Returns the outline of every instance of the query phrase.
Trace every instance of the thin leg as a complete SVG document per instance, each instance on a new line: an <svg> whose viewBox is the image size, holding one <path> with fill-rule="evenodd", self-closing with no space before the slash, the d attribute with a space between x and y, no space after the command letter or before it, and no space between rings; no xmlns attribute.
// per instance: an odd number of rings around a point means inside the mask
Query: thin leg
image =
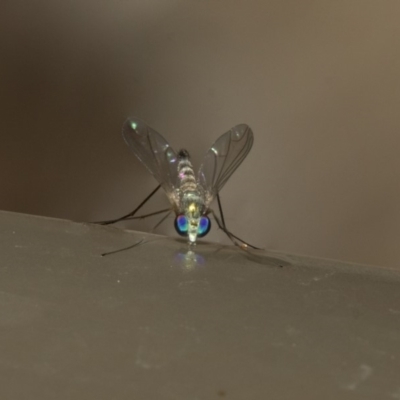
<svg viewBox="0 0 400 400"><path fill-rule="evenodd" d="M117 253L123 251L128 250L137 246L144 242L144 238L141 239L141 240L135 243L134 244L124 248L108 252L104 253L101 254L102 257L105 256Z"/></svg>
<svg viewBox="0 0 400 400"><path fill-rule="evenodd" d="M226 229L226 227L223 211L222 212L222 207L219 194L217 192L217 199L219 211L223 227Z"/></svg>
<svg viewBox="0 0 400 400"><path fill-rule="evenodd" d="M108 255L117 253L123 251L128 250L137 246L144 242L144 238L139 241L127 247L112 251L105 253L102 254L102 256L106 256ZM169 211L169 213L165 216L155 225L151 231L152 232L170 215L171 211L170 209L166 209L168 210L163 210L155 213L151 213L151 215L154 215L159 214L162 212ZM139 218L148 216L150 215L144 215L146 216L136 217Z"/></svg>
<svg viewBox="0 0 400 400"><path fill-rule="evenodd" d="M227 228L225 223L224 216L222 209L222 207L219 194L217 194L217 199L221 221L212 210L211 212L219 228L225 232L225 233L233 243L237 246L241 248L246 247L251 247L251 248L260 250L261 249L248 243L242 239L230 232ZM240 241L242 244L241 246L236 240Z"/></svg>
<svg viewBox="0 0 400 400"><path fill-rule="evenodd" d="M161 185L158 185L139 205L138 207L137 207L131 212L119 218L112 220L94 222L101 225L107 225L115 223L130 218L128 217L133 217L148 200L160 189Z"/></svg>
<svg viewBox="0 0 400 400"><path fill-rule="evenodd" d="M222 223L216 215L214 211L211 210L211 212L214 218L217 223L218 227L224 232L233 243L236 246L241 247L241 246L235 239L231 233L224 227Z"/></svg>
<svg viewBox="0 0 400 400"><path fill-rule="evenodd" d="M222 225L222 223L213 211L211 211L212 214L218 226L229 238L233 243L236 246L242 249L244 249L248 247L250 247L254 249L261 250L261 249L246 242L226 229L227 228ZM242 243L243 244L239 244L235 239L236 239Z"/></svg>
<svg viewBox="0 0 400 400"><path fill-rule="evenodd" d="M171 213L171 211L163 217L152 229L151 232L155 232L153 231L160 225L168 218Z"/></svg>
<svg viewBox="0 0 400 400"><path fill-rule="evenodd" d="M142 215L138 216L133 216L125 218L128 220L141 219L143 219L152 216L164 213L168 211L171 211L171 208L168 208L158 211L147 214Z"/></svg>

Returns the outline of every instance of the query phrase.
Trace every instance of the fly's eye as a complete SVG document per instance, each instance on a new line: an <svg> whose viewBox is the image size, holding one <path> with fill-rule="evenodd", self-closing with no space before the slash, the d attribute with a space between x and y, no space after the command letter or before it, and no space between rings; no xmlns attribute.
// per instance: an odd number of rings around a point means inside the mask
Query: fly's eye
<svg viewBox="0 0 400 400"><path fill-rule="evenodd" d="M175 220L174 225L176 230L179 235L183 236L187 236L188 234L188 228L189 224L188 223L188 219L183 215L178 215Z"/></svg>
<svg viewBox="0 0 400 400"><path fill-rule="evenodd" d="M203 237L209 233L211 226L211 222L209 218L205 216L202 216L200 219L198 229L198 237Z"/></svg>

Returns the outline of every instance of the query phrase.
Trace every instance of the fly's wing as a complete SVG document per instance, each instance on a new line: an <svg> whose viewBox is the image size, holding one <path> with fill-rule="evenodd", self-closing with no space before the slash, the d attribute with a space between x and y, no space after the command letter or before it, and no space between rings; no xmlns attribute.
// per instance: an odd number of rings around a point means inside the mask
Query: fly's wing
<svg viewBox="0 0 400 400"><path fill-rule="evenodd" d="M174 203L174 198L173 193L177 183L178 171L178 161L176 153L165 139L157 132L151 128L145 123L139 119L132 117L126 120L123 126L123 130L122 134L125 141L136 156L145 166L163 188L172 203Z"/></svg>
<svg viewBox="0 0 400 400"><path fill-rule="evenodd" d="M253 144L253 133L249 126L241 124L236 126L218 138L206 154L199 170L198 181L205 191L206 208L208 207L213 199L225 184L233 173L247 156Z"/></svg>

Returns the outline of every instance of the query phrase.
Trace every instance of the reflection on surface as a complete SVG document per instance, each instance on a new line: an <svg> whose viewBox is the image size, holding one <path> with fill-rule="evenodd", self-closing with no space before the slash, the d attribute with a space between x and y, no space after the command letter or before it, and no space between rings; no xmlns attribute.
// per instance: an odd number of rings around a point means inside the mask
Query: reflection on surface
<svg viewBox="0 0 400 400"><path fill-rule="evenodd" d="M289 257L273 251L268 251L260 249L242 248L234 246L227 246L216 243L205 242L201 241L197 242L195 246L188 246L186 242L179 238L174 238L168 237L167 240L179 246L175 252L173 258L175 264L188 270L192 270L199 267L204 267L218 264L218 265L241 261L246 262L245 260L253 262L260 265L271 267L286 267L293 266L293 260Z"/></svg>
<svg viewBox="0 0 400 400"><path fill-rule="evenodd" d="M196 268L194 267L204 266L205 262L205 258L200 255L196 253L190 247L186 249L186 251L182 249L175 254L175 261L186 269L190 270Z"/></svg>
<svg viewBox="0 0 400 400"><path fill-rule="evenodd" d="M206 264L206 259L213 264L222 262L223 264L245 259L261 265L273 267L286 267L292 265L292 262L287 258L279 254L276 254L262 250L248 249L250 248L245 249L233 246L228 247L217 244L207 243L197 243L196 247L190 246L181 247L175 254L174 259L177 264L187 270L192 270L199 267L204 267Z"/></svg>
<svg viewBox="0 0 400 400"><path fill-rule="evenodd" d="M283 256L279 255L280 256L272 256L264 250L246 249L237 249L246 255L244 256L249 260L259 264L270 266L281 267L287 267L293 264Z"/></svg>

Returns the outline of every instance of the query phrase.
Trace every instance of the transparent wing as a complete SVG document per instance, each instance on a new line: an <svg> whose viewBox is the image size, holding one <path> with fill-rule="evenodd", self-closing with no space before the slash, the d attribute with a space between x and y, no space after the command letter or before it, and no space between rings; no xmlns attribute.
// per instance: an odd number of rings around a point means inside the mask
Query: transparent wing
<svg viewBox="0 0 400 400"><path fill-rule="evenodd" d="M167 193L168 197L172 200L173 191L177 185L178 167L178 162L176 153L168 143L161 135L151 128L144 122L137 118L131 117L126 120L123 126L123 130L122 134L125 141L136 156L146 167Z"/></svg>
<svg viewBox="0 0 400 400"><path fill-rule="evenodd" d="M206 206L208 207L212 200L225 184L233 173L247 156L253 144L253 133L249 126L241 124L236 126L221 136L216 141L206 154L199 170L198 179L199 184L204 188L206 197Z"/></svg>

